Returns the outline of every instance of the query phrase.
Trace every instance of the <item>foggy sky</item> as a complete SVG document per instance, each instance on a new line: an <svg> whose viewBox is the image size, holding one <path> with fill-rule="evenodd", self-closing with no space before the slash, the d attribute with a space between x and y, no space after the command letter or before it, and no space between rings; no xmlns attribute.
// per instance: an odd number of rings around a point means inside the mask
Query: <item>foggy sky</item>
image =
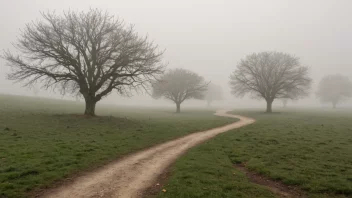
<svg viewBox="0 0 352 198"><path fill-rule="evenodd" d="M1 0L0 13L1 28L0 35L0 49L13 49L10 42L15 42L20 30L30 21L40 19L40 11L56 10L58 14L65 10L87 10L91 8L99 8L123 19L127 23L134 24L137 31L142 35L146 35L163 49L166 49L164 60L169 63L168 68L174 68L179 67L188 69L198 73L214 83L222 86L226 98L223 102L236 106L239 105L258 104L256 100L251 101L242 99L237 99L230 95L228 83L230 74L236 69L236 64L249 53L271 50L286 52L300 57L303 64L310 67L310 73L314 82L311 97L298 102L298 104L320 104L314 94L316 85L323 76L338 73L349 76L352 80L352 1L346 0L292 0L288 1L280 0L265 1L203 0L138 0L46 0ZM0 63L0 93L33 95L33 91L7 80L6 75L9 69L1 58ZM142 101L146 104L151 104L156 102L146 96L140 96L129 99L117 97L114 93L104 101L112 103L133 103ZM41 96L60 96L49 91L39 91Z"/></svg>

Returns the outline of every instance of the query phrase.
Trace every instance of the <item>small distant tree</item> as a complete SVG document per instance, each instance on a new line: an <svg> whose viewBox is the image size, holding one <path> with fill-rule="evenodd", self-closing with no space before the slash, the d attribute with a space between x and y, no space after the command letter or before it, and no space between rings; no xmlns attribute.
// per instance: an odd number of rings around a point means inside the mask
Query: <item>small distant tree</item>
<svg viewBox="0 0 352 198"><path fill-rule="evenodd" d="M208 86L207 90L205 94L205 99L207 102L207 106L210 107L212 102L214 101L221 100L222 100L223 96L222 89L219 85L216 85L212 83L211 82Z"/></svg>
<svg viewBox="0 0 352 198"><path fill-rule="evenodd" d="M174 69L169 71L161 76L159 80L153 83L153 92L152 96L156 99L163 97L166 99L173 101L176 105L176 112L180 114L181 107L181 103L189 99L204 99L204 94L207 89L208 84L202 77L195 73L191 71L183 69Z"/></svg>
<svg viewBox="0 0 352 198"><path fill-rule="evenodd" d="M316 94L318 98L320 98L321 102L326 103L331 103L334 109L335 107L336 109L337 104L351 97L352 97L352 84L348 77L340 75L329 75L322 78L318 86L318 90Z"/></svg>
<svg viewBox="0 0 352 198"><path fill-rule="evenodd" d="M127 26L120 20L107 13L96 9L92 9L87 12L77 12L69 11L61 15L49 12L41 14L44 20L27 24L15 46L19 52L18 56L6 50L3 56L13 71L8 75L9 80L24 81L27 86L40 82L46 88L59 89L63 95L68 92L74 95L80 94L86 101L85 114L94 116L96 103L115 89L120 95L130 95L131 91L145 88L157 75L162 73L164 67L160 64L163 53L158 51L157 46L144 37L140 37L135 31L133 26Z"/></svg>
<svg viewBox="0 0 352 198"><path fill-rule="evenodd" d="M272 112L272 104L275 99L280 98L296 99L308 95L311 83L311 79L308 75L308 67L301 65L298 58L288 54L280 52L263 52L259 53L254 53L241 60L236 69L230 77L230 83L232 94L241 97L248 94L256 98L262 98L266 100L267 104L266 112Z"/></svg>
<svg viewBox="0 0 352 198"><path fill-rule="evenodd" d="M38 88L34 87L33 88L32 87L34 96L37 96L39 92Z"/></svg>
<svg viewBox="0 0 352 198"><path fill-rule="evenodd" d="M286 98L282 98L284 99L281 99L283 106L283 108L286 108L287 106L288 100L290 99Z"/></svg>

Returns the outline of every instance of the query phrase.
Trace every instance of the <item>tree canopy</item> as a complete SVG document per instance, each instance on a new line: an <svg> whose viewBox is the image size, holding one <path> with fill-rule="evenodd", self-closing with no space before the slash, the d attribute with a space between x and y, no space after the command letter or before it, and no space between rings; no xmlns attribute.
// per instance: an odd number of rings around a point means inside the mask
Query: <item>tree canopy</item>
<svg viewBox="0 0 352 198"><path fill-rule="evenodd" d="M207 89L208 83L204 79L204 78L193 72L188 70L182 69L174 69L169 71L161 76L159 80L153 83L153 97L157 99L163 97L166 99L173 101L176 105L176 112L179 113L180 111L180 106L183 101L190 99L204 99L204 94Z"/></svg>
<svg viewBox="0 0 352 198"><path fill-rule="evenodd" d="M105 12L96 9L92 9L86 12L77 12L69 11L60 16L52 12L42 13L43 20L27 24L15 45L18 54L14 54L9 51L5 52L3 56L13 71L8 75L9 80L22 81L28 86L39 82L45 88L59 89L62 94L69 93L83 96L86 103L85 115L95 115L95 104L114 90L123 95L130 95L132 90L138 90L147 86L155 77L163 72L164 67L161 62L163 52L158 50L158 46L148 41L148 37L140 37L131 25L125 25L123 21Z"/></svg>
<svg viewBox="0 0 352 198"><path fill-rule="evenodd" d="M322 78L318 86L318 90L316 94L318 98L320 98L321 102L326 103L331 103L333 106L333 108L336 108L336 105L341 102L351 97L352 97L352 84L348 77L342 75L336 74L338 75L329 75Z"/></svg>
<svg viewBox="0 0 352 198"><path fill-rule="evenodd" d="M308 75L308 67L302 65L297 57L281 52L263 52L259 53L254 53L247 56L239 62L236 69L230 77L230 86L233 94L237 96L242 97L249 93L252 97L265 99L267 103L267 108L266 112L272 112L272 103L277 98L281 98L296 99L307 95L311 85L311 79Z"/></svg>

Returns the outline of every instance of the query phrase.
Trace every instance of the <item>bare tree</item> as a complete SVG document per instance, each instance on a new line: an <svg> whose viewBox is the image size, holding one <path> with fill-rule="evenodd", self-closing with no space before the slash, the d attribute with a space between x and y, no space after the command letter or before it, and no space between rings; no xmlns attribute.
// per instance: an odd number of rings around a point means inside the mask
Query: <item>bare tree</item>
<svg viewBox="0 0 352 198"><path fill-rule="evenodd" d="M330 75L323 77L320 81L316 95L320 98L321 102L325 102L332 103L333 108L336 108L336 105L341 102L352 96L352 84L348 77L340 75Z"/></svg>
<svg viewBox="0 0 352 198"><path fill-rule="evenodd" d="M139 90L146 87L157 75L162 73L164 66L160 63L163 52L158 51L158 47L145 37L139 37L132 26L127 26L120 20L107 13L96 9L92 9L87 12L66 12L62 15L58 15L53 12L41 13L44 20L27 24L15 46L20 54L16 55L8 51L4 52L3 57L13 70L8 76L9 80L24 81L27 86L40 82L44 88L59 89L62 94L68 92L75 95L80 94L84 97L86 105L84 114L94 116L96 103L113 90L117 90L118 94L130 96L132 90Z"/></svg>
<svg viewBox="0 0 352 198"><path fill-rule="evenodd" d="M208 86L208 88L205 94L205 99L207 102L207 106L210 107L212 102L214 101L221 100L223 96L222 89L220 86L212 83L211 82Z"/></svg>
<svg viewBox="0 0 352 198"><path fill-rule="evenodd" d="M176 112L180 114L180 107L181 103L188 99L204 99L204 94L207 89L208 83L204 81L203 77L202 77L195 73L184 69L175 69L169 71L163 75L160 79L153 84L153 98L157 99L163 97L174 102L176 105Z"/></svg>
<svg viewBox="0 0 352 198"><path fill-rule="evenodd" d="M272 103L277 98L283 98L296 99L300 97L308 95L311 83L311 80L308 76L308 67L302 66L300 63L299 58L280 52L263 52L259 53L254 53L241 60L236 69L230 77L230 86L234 95L242 97L246 94L251 94L252 97L265 99L267 103L267 107L266 112L272 112Z"/></svg>

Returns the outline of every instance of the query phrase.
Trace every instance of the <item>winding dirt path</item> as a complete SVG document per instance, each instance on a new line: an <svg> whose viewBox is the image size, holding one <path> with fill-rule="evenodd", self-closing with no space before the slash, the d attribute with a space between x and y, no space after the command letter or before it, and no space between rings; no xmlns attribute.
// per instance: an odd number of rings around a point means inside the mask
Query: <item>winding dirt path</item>
<svg viewBox="0 0 352 198"><path fill-rule="evenodd" d="M120 160L107 165L94 172L90 172L82 176L75 178L73 182L68 185L64 185L46 192L42 197L65 198L110 197L132 198L141 197L145 189L153 185L160 174L180 156L190 148L207 140L221 133L253 123L256 120L241 116L228 114L226 110L219 110L214 114L218 116L231 117L241 119L239 121L220 127L200 132L193 133L189 135L161 144L155 146L124 158Z"/></svg>

